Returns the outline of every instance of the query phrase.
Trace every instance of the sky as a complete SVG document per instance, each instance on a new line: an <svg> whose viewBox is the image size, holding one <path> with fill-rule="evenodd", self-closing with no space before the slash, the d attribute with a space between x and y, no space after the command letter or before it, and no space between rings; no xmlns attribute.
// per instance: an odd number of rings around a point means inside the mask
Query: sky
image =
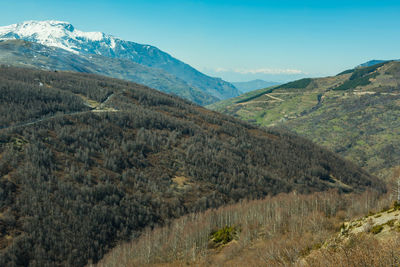
<svg viewBox="0 0 400 267"><path fill-rule="evenodd" d="M29 20L58 20L70 22L77 29L85 31L101 31L130 41L153 45L205 73L212 76L216 76L232 82L259 79L271 81L288 81L303 77L315 77L333 75L372 59L400 59L400 1L339 0L335 1L328 0L310 1L282 0L268 1L250 0L244 1L232 0L228 1L222 0L149 0L145 1L125 0L84 0L59 1L55 0L11 1L3 0L0 21L0 27Z"/></svg>

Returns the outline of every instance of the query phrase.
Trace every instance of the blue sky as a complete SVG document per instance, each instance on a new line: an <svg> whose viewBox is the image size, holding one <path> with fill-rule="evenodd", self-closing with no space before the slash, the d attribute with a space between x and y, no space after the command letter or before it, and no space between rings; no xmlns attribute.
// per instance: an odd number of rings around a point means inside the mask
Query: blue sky
<svg viewBox="0 0 400 267"><path fill-rule="evenodd" d="M183 61L208 74L221 77L229 81L242 81L258 78L269 80L286 81L305 76L319 76L332 75L371 59L400 59L400 1L355 1L300 1L278 0L274 1L200 0L173 1L167 0L127 1L121 0L55 1L42 0L28 1L21 0L3 2L0 25L3 26L28 20L43 20L52 19L68 21L78 29L86 31L102 31L127 40L154 45Z"/></svg>

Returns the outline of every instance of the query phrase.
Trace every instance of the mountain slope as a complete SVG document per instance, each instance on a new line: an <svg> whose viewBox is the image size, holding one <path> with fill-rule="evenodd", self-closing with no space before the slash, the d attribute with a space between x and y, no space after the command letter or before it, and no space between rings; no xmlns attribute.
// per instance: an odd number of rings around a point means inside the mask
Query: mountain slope
<svg viewBox="0 0 400 267"><path fill-rule="evenodd" d="M165 223L186 213L213 208L245 198L257 198L295 190L301 194L335 188L342 192L359 192L371 187L380 192L385 189L377 179L354 165L300 137L279 130L262 130L232 118L202 108L180 99L137 84L90 74L42 71L5 67L0 67L0 265L28 265L47 266L64 265L81 266L90 261L96 262L118 241L136 237L146 227Z"/></svg>
<svg viewBox="0 0 400 267"><path fill-rule="evenodd" d="M369 61L368 61L357 66L356 68L365 67L369 67L377 64L384 63L392 60L371 60ZM397 61L399 61L398 59Z"/></svg>
<svg viewBox="0 0 400 267"><path fill-rule="evenodd" d="M363 217L359 217L342 223L340 230L335 236L327 240L318 248L310 251L309 255L304 258L302 262L307 262L309 266L335 266L339 263L351 266L359 266L363 265L370 266L387 266L399 264L400 251L399 247L400 243L400 235L399 204L395 201L391 208L387 205L379 212L375 213L371 211Z"/></svg>
<svg viewBox="0 0 400 267"><path fill-rule="evenodd" d="M232 84L237 88L243 93L245 93L256 90L280 84L280 83L275 82L271 82L258 79L256 80L254 80L246 82L233 82Z"/></svg>
<svg viewBox="0 0 400 267"><path fill-rule="evenodd" d="M121 243L108 253L96 267L152 266L174 267L193 266L246 266L253 267L264 266L279 267L284 266L323 267L346 266L392 266L395 258L397 264L400 254L399 244L400 238L398 212L391 213L390 218L380 213L369 217L368 220L362 219L350 224L343 221L366 215L373 209L379 209L390 204L390 196L368 192L361 194L339 194L335 192L325 192L306 195L300 195L295 193L283 194L254 201L245 201L214 210L188 215L173 221L165 226L147 230L137 240ZM372 242L362 242L362 239L350 238L350 242L332 242L340 229L350 237L349 227L359 225L366 231L373 229L374 224L383 225L386 229L374 237L380 238L385 234L387 238L378 246ZM331 245L329 250L323 249L327 243ZM392 243L391 237L396 237L398 242ZM386 231L390 226L386 224L391 224L391 231ZM358 247L364 248L360 250L353 250ZM363 252L361 258L359 252Z"/></svg>
<svg viewBox="0 0 400 267"><path fill-rule="evenodd" d="M23 23L0 27L0 39L6 40L13 39L20 39L66 50L79 55L99 55L112 58L125 59L135 62L148 67L161 69L173 75L189 84L190 86L199 88L201 91L221 100L239 95L238 90L232 85L218 78L214 78L207 76L155 47L122 40L118 38L99 32L84 32L77 30L70 24L66 22L54 21L29 21Z"/></svg>
<svg viewBox="0 0 400 267"><path fill-rule="evenodd" d="M192 101L201 105L214 102L218 99L204 92L199 89L191 86L182 80L160 69L150 68L126 59L111 58L98 55L79 55L59 48L46 46L22 40L7 40L5 41L0 41L0 63L3 64L22 67L31 67L50 70L63 70L99 74L131 81L139 83L164 92L174 94Z"/></svg>
<svg viewBox="0 0 400 267"><path fill-rule="evenodd" d="M266 126L277 125L288 128L314 141L319 144L329 148L354 161L368 170L383 177L388 177L393 169L400 163L400 62L393 61L346 71L336 76L316 79L304 79L279 86L260 90L243 95L237 98L220 102L210 106L210 108L224 113L233 115L256 124Z"/></svg>

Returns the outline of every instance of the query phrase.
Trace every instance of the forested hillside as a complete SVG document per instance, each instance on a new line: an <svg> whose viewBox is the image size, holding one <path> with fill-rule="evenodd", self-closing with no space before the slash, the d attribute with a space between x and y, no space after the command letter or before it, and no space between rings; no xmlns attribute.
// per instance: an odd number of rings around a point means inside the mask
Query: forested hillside
<svg viewBox="0 0 400 267"><path fill-rule="evenodd" d="M369 192L343 195L336 192L319 192L308 195L291 194L281 194L261 200L246 201L212 210L184 216L163 227L149 228L136 240L121 244L112 250L96 266L100 267L145 266L181 267L186 266L244 266L253 267L266 266L271 267L292 266L313 267L317 266L326 267L341 266L345 267L372 266L376 267L397 266L400 262L400 234L398 230L400 226L398 206L394 209L389 209L391 202L391 196ZM386 228L378 235L377 229L383 230L379 226ZM382 210L385 211L376 215L374 211Z"/></svg>
<svg viewBox="0 0 400 267"><path fill-rule="evenodd" d="M389 178L400 161L400 61L386 61L375 65L347 70L335 76L315 79L304 79L277 86L259 90L228 100L217 103L208 107L214 110L237 117L257 125L285 127L323 146L328 148L353 161L370 172L383 178Z"/></svg>
<svg viewBox="0 0 400 267"><path fill-rule="evenodd" d="M119 241L137 237L144 228L163 223L187 213L201 211L246 198L253 199L291 191L307 193L335 188L342 192L360 192L368 188L381 192L385 190L379 180L351 163L301 137L279 130L262 130L233 118L210 111L186 101L134 83L88 74L31 70L2 66L0 72L0 266L82 266L90 262L96 262Z"/></svg>

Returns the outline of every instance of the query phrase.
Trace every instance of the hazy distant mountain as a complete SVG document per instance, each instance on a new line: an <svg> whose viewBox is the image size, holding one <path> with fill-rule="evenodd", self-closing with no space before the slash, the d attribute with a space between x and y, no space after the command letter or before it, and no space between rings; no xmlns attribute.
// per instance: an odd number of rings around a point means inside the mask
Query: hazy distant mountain
<svg viewBox="0 0 400 267"><path fill-rule="evenodd" d="M129 60L151 68L161 69L170 74L171 74L184 81L191 87L196 87L205 93L219 99L224 99L240 95L239 91L231 84L222 80L222 79L210 77L198 71L190 66L155 47L122 40L113 36L98 32L83 32L75 29L74 26L66 22L54 21L29 21L0 28L0 40L21 39L28 41L42 44L47 46L60 48L80 56L85 55L98 55L106 57Z"/></svg>
<svg viewBox="0 0 400 267"><path fill-rule="evenodd" d="M243 93L246 93L251 91L268 87L280 84L281 83L275 82L266 81L259 79L255 79L257 80L254 80L246 82L232 82L233 85Z"/></svg>
<svg viewBox="0 0 400 267"><path fill-rule="evenodd" d="M7 40L5 41L0 41L0 63L10 65L22 67L31 67L50 70L63 70L99 74L132 81L143 84L161 91L177 95L202 105L214 102L219 99L199 89L189 84L173 75L168 73L161 69L148 67L126 59L111 58L98 55L79 55L60 48L47 46L22 40Z"/></svg>
<svg viewBox="0 0 400 267"><path fill-rule="evenodd" d="M357 68L362 67L367 67L377 64L389 61L387 60L371 60L369 61L368 61L357 66L356 66Z"/></svg>
<svg viewBox="0 0 400 267"><path fill-rule="evenodd" d="M400 61L398 60L371 60L369 61L368 61L357 66L356 67L356 68L363 67L367 67L372 66L377 64L386 62L391 61Z"/></svg>

